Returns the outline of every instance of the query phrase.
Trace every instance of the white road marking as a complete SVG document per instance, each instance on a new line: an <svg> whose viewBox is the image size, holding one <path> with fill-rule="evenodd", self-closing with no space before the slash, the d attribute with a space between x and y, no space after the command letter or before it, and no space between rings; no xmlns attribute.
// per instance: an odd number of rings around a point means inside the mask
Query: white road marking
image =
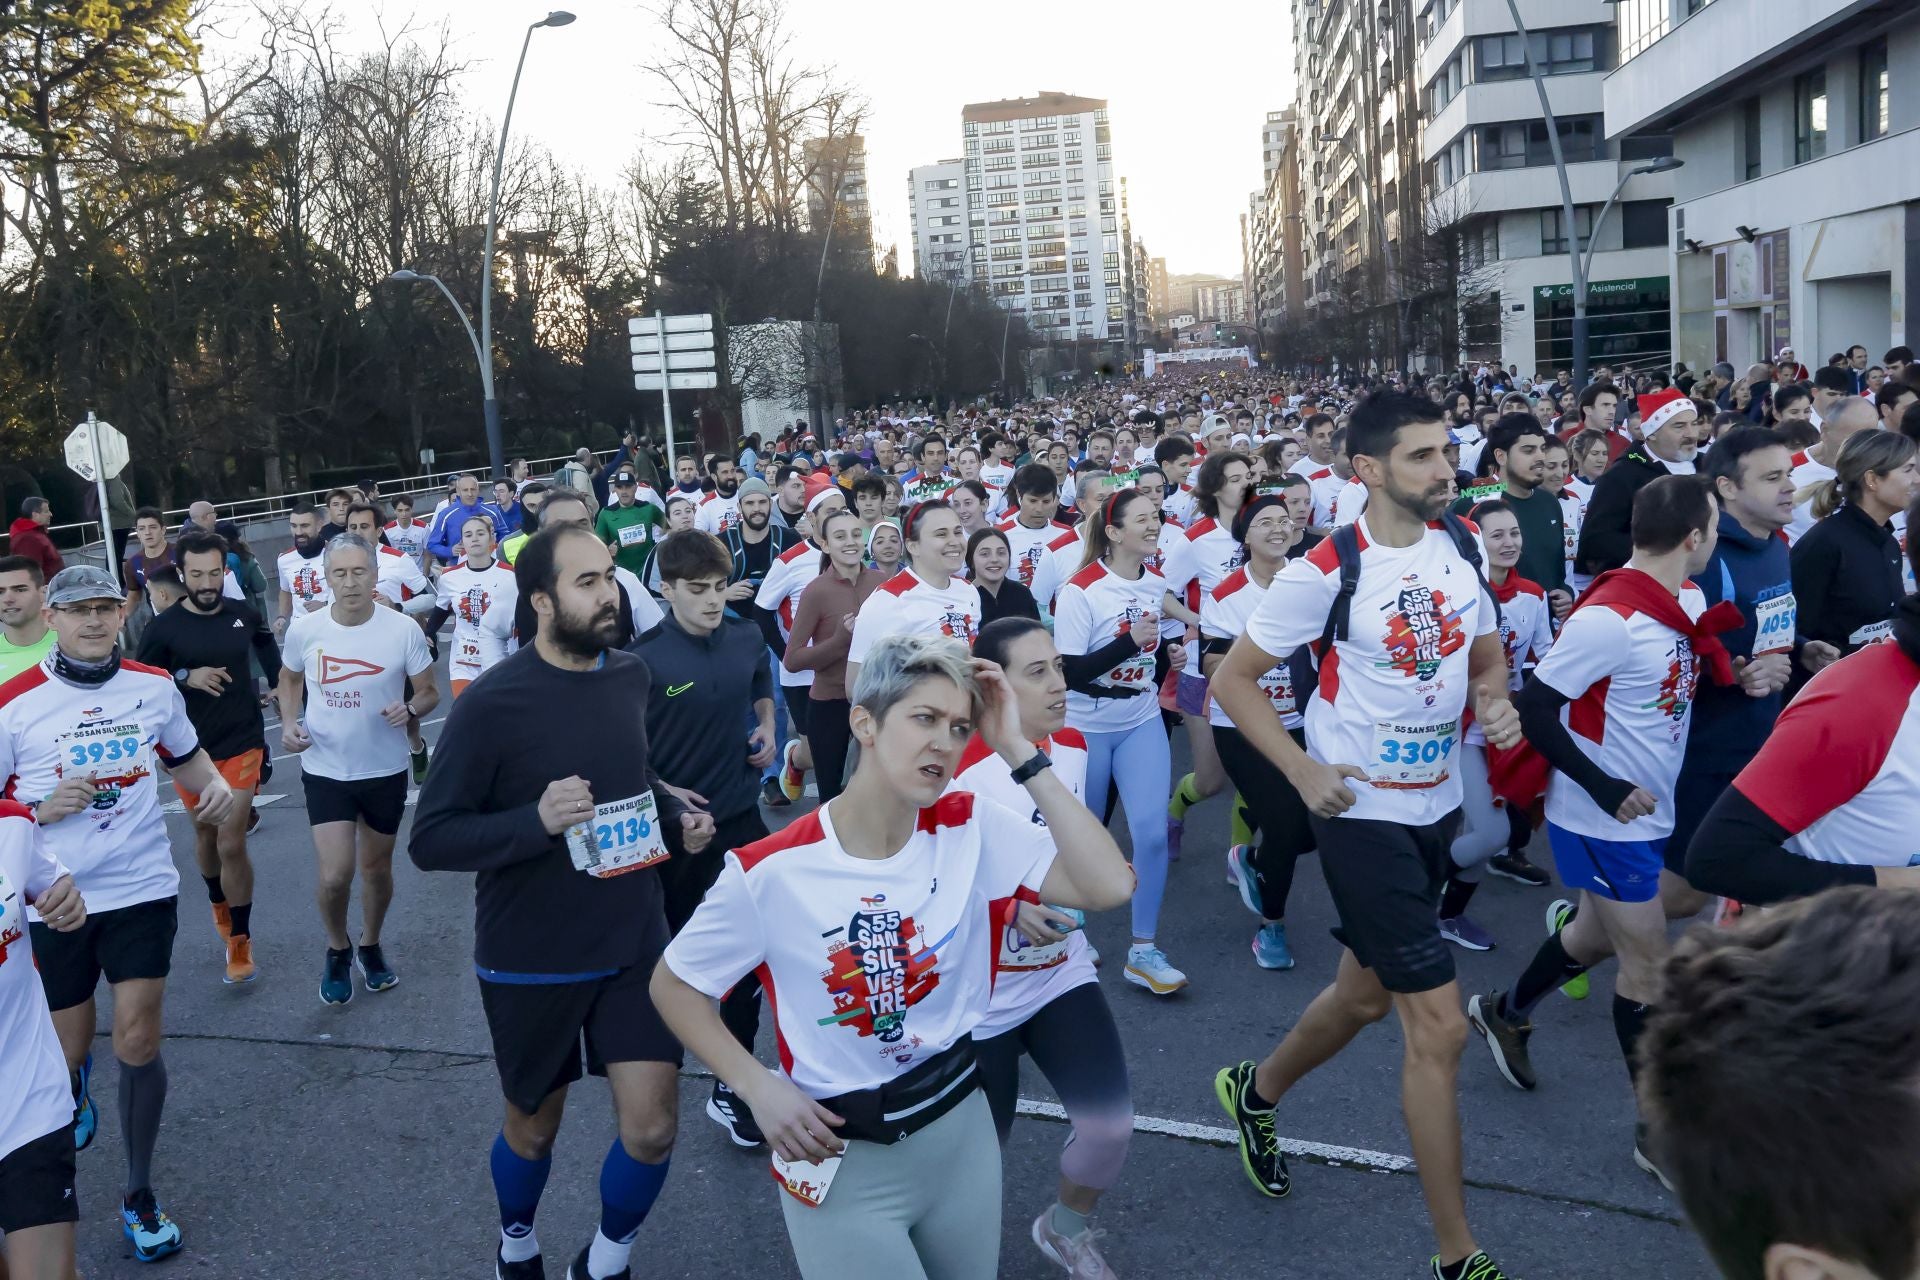
<svg viewBox="0 0 1920 1280"><path fill-rule="evenodd" d="M278 802L286 797L282 794L278 793L256 794L252 802L254 809L262 808ZM185 806L177 798L163 803L162 812L166 814L179 815L186 813Z"/></svg>
<svg viewBox="0 0 1920 1280"><path fill-rule="evenodd" d="M1283 1137L1279 1137L1276 1144L1285 1155L1325 1164L1362 1168L1377 1172L1396 1173L1412 1170L1415 1162L1408 1156ZM1225 1127L1146 1116L1135 1116L1134 1132L1166 1136L1222 1147L1237 1147L1237 1136L1234 1130ZM1056 1103L1023 1098L1018 1101L1017 1114L1058 1121L1067 1120L1066 1111Z"/></svg>

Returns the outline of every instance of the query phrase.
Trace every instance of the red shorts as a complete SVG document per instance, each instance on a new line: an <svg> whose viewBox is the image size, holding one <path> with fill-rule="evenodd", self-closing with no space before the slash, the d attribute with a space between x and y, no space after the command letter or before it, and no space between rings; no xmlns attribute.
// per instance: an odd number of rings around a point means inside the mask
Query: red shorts
<svg viewBox="0 0 1920 1280"><path fill-rule="evenodd" d="M264 749L255 748L230 758L213 762L216 770L234 791L253 790L258 787L264 758ZM198 794L189 791L176 780L173 785L175 790L189 810L197 806L200 798Z"/></svg>

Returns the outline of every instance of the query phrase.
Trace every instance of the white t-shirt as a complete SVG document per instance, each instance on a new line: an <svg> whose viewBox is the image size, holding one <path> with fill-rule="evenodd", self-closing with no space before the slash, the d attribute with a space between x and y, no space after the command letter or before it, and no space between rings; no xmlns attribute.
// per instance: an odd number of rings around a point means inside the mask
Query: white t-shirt
<svg viewBox="0 0 1920 1280"><path fill-rule="evenodd" d="M1011 484L1015 470L1013 466L1005 464L996 465L990 462L982 465L979 474L979 480L991 490L1004 492Z"/></svg>
<svg viewBox="0 0 1920 1280"><path fill-rule="evenodd" d="M978 1026L989 1010L993 964L1001 936L995 922L1007 917L1019 895L1034 900L1054 858L1053 842L1027 818L990 800L962 792L948 794L923 811L904 847L886 859L857 858L844 851L832 825L838 800L752 845L728 852L715 885L662 957L674 974L700 992L717 999L749 972L758 972L774 1012L780 1062L796 1086L816 1100L883 1085L944 1051Z"/></svg>
<svg viewBox="0 0 1920 1280"><path fill-rule="evenodd" d="M943 590L934 586L905 566L896 575L871 592L856 615L847 661L855 664L864 661L867 651L882 638L899 635L946 635L971 645L978 632L982 611L978 588L955 576Z"/></svg>
<svg viewBox="0 0 1920 1280"><path fill-rule="evenodd" d="M723 498L717 491L706 495L699 501L695 513L695 528L718 537L741 522L738 493Z"/></svg>
<svg viewBox="0 0 1920 1280"><path fill-rule="evenodd" d="M1084 655L1096 652L1132 630L1136 624L1162 624L1166 581L1161 575L1146 569L1131 581L1113 572L1104 560L1094 562L1075 574L1059 593L1055 625L1056 644L1062 654ZM1067 696L1067 719L1071 726L1084 732L1125 732L1159 714L1155 670L1156 641L1098 677L1094 683L1103 688L1129 691L1132 696L1094 698L1069 688Z"/></svg>
<svg viewBox="0 0 1920 1280"><path fill-rule="evenodd" d="M782 640L791 640L791 628L800 595L819 576L823 552L809 540L803 539L773 560L755 596L755 605L774 613ZM810 669L790 673L782 663L779 668L780 683L787 687L807 687L813 683L815 672Z"/></svg>
<svg viewBox="0 0 1920 1280"><path fill-rule="evenodd" d="M505 580L495 584L480 623L482 642L480 653L483 671L519 647L514 628L514 617L517 606L517 581L510 572ZM642 587L636 574L616 564L614 568L615 581L623 588L629 602L634 635L642 635L660 623L665 614L658 601Z"/></svg>
<svg viewBox="0 0 1920 1280"><path fill-rule="evenodd" d="M1047 544L1036 568L1030 588L1039 607L1050 615L1054 610L1060 589L1081 569L1084 558L1085 542L1078 528L1061 534Z"/></svg>
<svg viewBox="0 0 1920 1280"><path fill-rule="evenodd" d="M1268 591L1253 580L1244 565L1236 570L1203 597L1200 612L1202 638L1233 640L1246 632L1248 620ZM1258 680L1285 728L1296 729L1304 725L1304 716L1294 686L1288 657L1283 657ZM1233 722L1216 700L1208 695L1209 723L1219 727L1233 727Z"/></svg>
<svg viewBox="0 0 1920 1280"><path fill-rule="evenodd" d="M98 792L92 806L41 829L48 853L71 871L93 914L175 896L180 884L160 807L157 764L186 760L200 745L179 690L168 672L123 658L118 671L102 685L71 685L54 674L54 651L40 662L8 683L6 700L0 703L0 778L6 778L5 795L25 802L43 800L67 775L93 775Z"/></svg>
<svg viewBox="0 0 1920 1280"><path fill-rule="evenodd" d="M1525 671L1536 665L1554 643L1550 605L1543 587L1511 572L1505 587L1512 589L1501 601L1500 636L1509 671L1509 690L1516 693L1523 686ZM1470 722L1462 739L1468 745L1484 747L1486 743L1483 731L1477 722Z"/></svg>
<svg viewBox="0 0 1920 1280"><path fill-rule="evenodd" d="M1832 479L1837 475L1835 469L1811 457L1804 450L1793 455L1790 477L1796 493L1802 488ZM1796 543L1816 522L1812 512L1812 505L1811 500L1795 505L1793 518L1785 530L1789 544Z"/></svg>
<svg viewBox="0 0 1920 1280"><path fill-rule="evenodd" d="M1663 623L1621 604L1591 604L1575 610L1564 623L1558 639L1535 670L1535 677L1571 700L1560 714L1582 752L1607 774L1645 789L1657 799L1653 812L1624 824L1601 810L1578 784L1556 770L1550 775L1545 811L1548 820L1566 831L1613 842L1663 839L1673 830L1675 784L1685 753L1686 737L1700 672L1690 640ZM1690 584L1680 592L1679 605L1692 619L1706 608L1703 595Z"/></svg>
<svg viewBox="0 0 1920 1280"><path fill-rule="evenodd" d="M1330 522L1335 527L1356 522L1366 509L1369 492L1363 483L1355 478L1349 480L1339 489L1331 505Z"/></svg>
<svg viewBox="0 0 1920 1280"><path fill-rule="evenodd" d="M434 660L419 624L390 610L376 608L368 620L354 627L337 622L330 607L297 618L288 628L283 649L284 666L305 678L304 722L313 742L301 756L302 770L315 776L344 781L391 776L408 768L409 752L405 728L386 724L380 710L403 699L406 680L430 669Z"/></svg>
<svg viewBox="0 0 1920 1280"><path fill-rule="evenodd" d="M1191 525L1194 521L1197 509L1197 499L1189 483L1184 483L1168 495L1163 505L1163 514L1183 526Z"/></svg>
<svg viewBox="0 0 1920 1280"><path fill-rule="evenodd" d="M434 594L434 588L414 556L392 547L378 547L375 590L397 606L415 598Z"/></svg>
<svg viewBox="0 0 1920 1280"><path fill-rule="evenodd" d="M279 589L288 592L292 599L292 615L296 617L305 612L331 601L331 590L325 579L322 556L307 558L291 549L277 556L276 573Z"/></svg>
<svg viewBox="0 0 1920 1280"><path fill-rule="evenodd" d="M1308 473L1312 512L1310 519L1313 526L1319 528L1331 527L1334 523L1335 506L1340 494L1348 482L1340 478L1331 467L1320 467Z"/></svg>
<svg viewBox="0 0 1920 1280"><path fill-rule="evenodd" d="M1349 635L1322 657L1318 684L1306 707L1308 754L1324 764L1349 764L1368 771L1368 781L1348 780L1357 802L1341 816L1423 826L1436 822L1460 805L1461 783L1454 761L1460 742L1460 721L1470 698L1469 653L1473 639L1496 630L1494 606L1443 526L1434 521L1419 542L1404 548L1375 545L1364 514L1358 524L1362 571L1350 607ZM1334 540L1329 538L1285 566L1247 622L1246 636L1277 658L1321 637L1338 590L1340 574Z"/></svg>
<svg viewBox="0 0 1920 1280"><path fill-rule="evenodd" d="M1562 507L1565 574L1569 590L1576 595L1591 581L1591 576L1576 574L1574 564L1579 536L1591 498L1592 486L1585 486L1584 494L1575 490L1573 481L1569 481L1558 497Z"/></svg>
<svg viewBox="0 0 1920 1280"><path fill-rule="evenodd" d="M398 521L389 522L385 527L385 534L391 546L417 561L425 545L426 538L430 530L430 522L416 518L404 524Z"/></svg>
<svg viewBox="0 0 1920 1280"><path fill-rule="evenodd" d="M465 560L443 571L436 582L436 608L451 610L453 617L453 647L449 662L449 680L471 681L506 655L491 635L483 631L482 620L494 601L516 591L513 571L493 562L476 571Z"/></svg>
<svg viewBox="0 0 1920 1280"><path fill-rule="evenodd" d="M1024 1023L1031 1015L1069 989L1098 980L1083 930L1073 929L1062 942L1041 944L1026 939L1010 921L999 922L1000 936L990 1010L973 1032L978 1041ZM947 794L963 790L998 803L1014 813L1030 813L1036 836L1048 828L1026 787L1012 781L1010 767L976 735L968 744ZM1084 803L1087 757L1086 740L1077 730L1065 728L1035 746L1053 760L1052 771L1075 798ZM1021 892L1015 897L1035 901Z"/></svg>
<svg viewBox="0 0 1920 1280"><path fill-rule="evenodd" d="M1058 520L1050 521L1036 529L1027 527L1014 516L999 522L995 527L1008 538L1010 553L1010 574L1024 586L1033 587L1039 567L1050 545L1064 535L1074 535L1073 526Z"/></svg>
<svg viewBox="0 0 1920 1280"><path fill-rule="evenodd" d="M31 812L15 801L0 801L0 1077L7 1085L0 1093L0 1160L29 1143L70 1126L74 1113L65 1058L54 1030L42 981L35 965L28 922L28 902L44 893L68 871L46 846Z"/></svg>

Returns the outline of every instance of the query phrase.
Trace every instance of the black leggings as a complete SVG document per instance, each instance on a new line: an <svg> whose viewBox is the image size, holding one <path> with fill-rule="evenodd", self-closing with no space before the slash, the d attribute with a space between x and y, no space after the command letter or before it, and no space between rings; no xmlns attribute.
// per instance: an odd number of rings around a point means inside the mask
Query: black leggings
<svg viewBox="0 0 1920 1280"><path fill-rule="evenodd" d="M721 872L726 852L754 842L769 835L758 806L716 823L714 840L699 854L674 853L659 871L669 932L676 936L690 919ZM739 1044L751 1051L756 1040L759 1021L760 985L757 974L750 972L732 987L721 1002L721 1020Z"/></svg>
<svg viewBox="0 0 1920 1280"><path fill-rule="evenodd" d="M1268 920L1283 920L1298 858L1316 847L1306 804L1280 771L1234 727L1213 726L1214 739L1225 771L1236 788L1247 811L1250 824L1259 830L1259 839L1251 858L1262 917ZM1303 730L1289 731L1304 748Z"/></svg>
<svg viewBox="0 0 1920 1280"><path fill-rule="evenodd" d="M980 1076L1003 1147L1010 1133L1018 1104L1019 1060L1022 1053L1029 1055L1058 1095L1072 1128L1060 1160L1061 1176L1081 1186L1103 1191L1114 1184L1126 1157L1134 1119L1124 1052L1111 1014L1097 983L1089 981L1067 991L1034 1012L1024 1023L976 1044Z"/></svg>
<svg viewBox="0 0 1920 1280"><path fill-rule="evenodd" d="M847 780L844 775L851 742L850 703L847 699L814 699L808 711L808 738L814 761L819 804L823 806L842 792Z"/></svg>

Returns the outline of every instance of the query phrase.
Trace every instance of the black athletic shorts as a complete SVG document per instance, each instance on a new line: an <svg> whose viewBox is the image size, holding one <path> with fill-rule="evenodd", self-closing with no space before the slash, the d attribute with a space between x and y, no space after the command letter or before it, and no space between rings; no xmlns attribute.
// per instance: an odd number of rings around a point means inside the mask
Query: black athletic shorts
<svg viewBox="0 0 1920 1280"><path fill-rule="evenodd" d="M510 983L482 979L479 985L503 1092L510 1104L531 1115L551 1093L582 1078L582 1053L587 1073L605 1077L607 1063L640 1061L682 1064L684 1052L651 1003L649 982L665 938L660 946L634 965L603 979L559 983Z"/></svg>
<svg viewBox="0 0 1920 1280"><path fill-rule="evenodd" d="M78 930L58 933L39 921L31 924L33 956L40 973L49 1008L56 1011L77 1006L91 998L102 975L111 984L138 979L165 979L168 975L177 922L176 896L90 914Z"/></svg>
<svg viewBox="0 0 1920 1280"><path fill-rule="evenodd" d="M0 1233L13 1233L43 1226L77 1222L79 1214L75 1187L76 1155L72 1127L65 1125L0 1157Z"/></svg>
<svg viewBox="0 0 1920 1280"><path fill-rule="evenodd" d="M1341 923L1331 934L1392 993L1413 994L1442 987L1456 978L1453 957L1438 930L1437 909L1451 866L1450 848L1462 820L1457 809L1434 824L1414 826L1367 819L1311 817L1325 877Z"/></svg>
<svg viewBox="0 0 1920 1280"><path fill-rule="evenodd" d="M794 737L803 737L807 735L810 717L810 686L802 685L781 686L783 700Z"/></svg>
<svg viewBox="0 0 1920 1280"><path fill-rule="evenodd" d="M403 818L408 787L408 774L403 771L389 776L346 781L336 780L305 772L303 776L310 825L361 820L373 831L385 835L396 834Z"/></svg>

